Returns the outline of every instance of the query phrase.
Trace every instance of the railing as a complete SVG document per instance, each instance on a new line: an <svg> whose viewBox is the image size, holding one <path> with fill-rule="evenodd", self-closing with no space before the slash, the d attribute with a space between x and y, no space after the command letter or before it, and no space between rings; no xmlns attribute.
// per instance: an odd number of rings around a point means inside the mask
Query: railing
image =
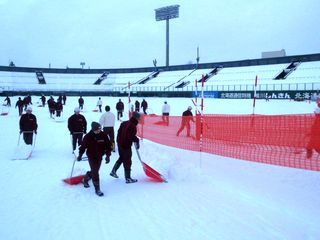
<svg viewBox="0 0 320 240"><path fill-rule="evenodd" d="M84 84L80 85L72 84L44 84L46 85L35 84L15 83L14 85L9 83L2 83L1 88L5 91L72 91L99 91L122 92L126 92L123 90L123 86L101 85ZM314 82L310 83L297 83L265 84L261 84L257 86L257 91L285 91L283 90L292 91L316 91L320 89L320 82ZM197 89L193 86L187 86L183 88L168 87L162 86L136 86L131 88L131 92L192 92ZM237 84L233 85L210 85L204 86L204 91L228 91L232 92L237 91L253 91L254 85L252 84Z"/></svg>

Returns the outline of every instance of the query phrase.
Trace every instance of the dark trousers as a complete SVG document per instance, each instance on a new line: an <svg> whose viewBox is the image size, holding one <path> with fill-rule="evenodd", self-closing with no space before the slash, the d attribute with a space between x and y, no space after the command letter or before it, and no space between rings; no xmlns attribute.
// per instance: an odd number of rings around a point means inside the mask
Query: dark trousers
<svg viewBox="0 0 320 240"><path fill-rule="evenodd" d="M127 149L123 148L120 146L118 146L119 157L115 164L114 168L115 172L123 163L125 173L128 172L130 173L131 169L132 162L131 158L132 156L132 152L131 148Z"/></svg>
<svg viewBox="0 0 320 240"><path fill-rule="evenodd" d="M103 131L109 138L110 142L114 144L114 127L103 127Z"/></svg>
<svg viewBox="0 0 320 240"><path fill-rule="evenodd" d="M23 138L26 144L28 145L32 145L33 141L33 132L23 132Z"/></svg>
<svg viewBox="0 0 320 240"><path fill-rule="evenodd" d="M56 114L55 113L55 109L51 108L49 108L50 117L52 118L52 115Z"/></svg>
<svg viewBox="0 0 320 240"><path fill-rule="evenodd" d="M61 111L57 110L56 113L56 117L61 117Z"/></svg>
<svg viewBox="0 0 320 240"><path fill-rule="evenodd" d="M103 159L92 159L90 158L88 159L90 168L90 172L87 173L92 180L95 185L95 183L99 184L99 171L101 166L102 160Z"/></svg>
<svg viewBox="0 0 320 240"><path fill-rule="evenodd" d="M117 120L119 120L120 116L122 119L123 115L123 111L118 111L117 114Z"/></svg>
<svg viewBox="0 0 320 240"><path fill-rule="evenodd" d="M99 111L100 112L102 112L102 108L101 110L102 105L98 105Z"/></svg>
<svg viewBox="0 0 320 240"><path fill-rule="evenodd" d="M19 116L21 116L23 112L23 106L19 106L19 108L18 106Z"/></svg>
<svg viewBox="0 0 320 240"><path fill-rule="evenodd" d="M141 108L143 109L143 113L147 115L147 111L146 113L147 108Z"/></svg>
<svg viewBox="0 0 320 240"><path fill-rule="evenodd" d="M78 142L78 146L80 146L82 144L83 134L84 133L80 132L78 133L73 133L72 135L72 139L73 151L75 151L77 142Z"/></svg>

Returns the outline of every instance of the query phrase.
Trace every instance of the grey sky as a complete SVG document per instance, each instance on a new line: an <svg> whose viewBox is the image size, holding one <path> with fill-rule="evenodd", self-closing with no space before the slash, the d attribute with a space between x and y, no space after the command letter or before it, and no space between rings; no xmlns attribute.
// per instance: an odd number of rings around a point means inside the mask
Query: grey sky
<svg viewBox="0 0 320 240"><path fill-rule="evenodd" d="M67 66L79 68L81 60L86 63L85 68L151 67L153 59L157 59L158 66L165 66L165 21L156 22L154 9L170 5L180 4L180 18L170 20L170 65L186 64L191 62L195 63L197 45L200 49L200 63L211 62L260 58L263 51L286 50L287 55L320 53L320 33L319 29L320 17L320 0L248 0L244 1L228 0L178 0L174 1L166 0L55 0L0 0L0 65L7 65L11 59L17 66L36 67L47 67L51 62L51 67L62 68Z"/></svg>

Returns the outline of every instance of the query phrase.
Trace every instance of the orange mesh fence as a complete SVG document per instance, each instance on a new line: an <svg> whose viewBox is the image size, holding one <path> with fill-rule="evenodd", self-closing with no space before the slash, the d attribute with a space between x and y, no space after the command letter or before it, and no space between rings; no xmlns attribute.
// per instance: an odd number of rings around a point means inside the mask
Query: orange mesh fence
<svg viewBox="0 0 320 240"><path fill-rule="evenodd" d="M162 116L154 115L147 115L143 116L138 127L139 136L157 143L188 150L205 152L245 160L270 164L320 171L320 116L308 114L302 115L206 115L201 118L200 115L193 117L193 121L190 121L190 135L186 125L177 137L177 132L183 123L188 122L185 117L169 116L169 124Z"/></svg>

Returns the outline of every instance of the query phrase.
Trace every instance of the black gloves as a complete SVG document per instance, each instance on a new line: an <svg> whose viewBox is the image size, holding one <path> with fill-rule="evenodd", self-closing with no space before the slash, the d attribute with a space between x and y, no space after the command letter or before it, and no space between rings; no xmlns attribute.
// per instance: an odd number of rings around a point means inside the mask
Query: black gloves
<svg viewBox="0 0 320 240"><path fill-rule="evenodd" d="M107 165L110 161L110 156L107 155L105 158L105 162Z"/></svg>
<svg viewBox="0 0 320 240"><path fill-rule="evenodd" d="M82 159L82 155L80 155L77 157L77 161L81 161Z"/></svg>

